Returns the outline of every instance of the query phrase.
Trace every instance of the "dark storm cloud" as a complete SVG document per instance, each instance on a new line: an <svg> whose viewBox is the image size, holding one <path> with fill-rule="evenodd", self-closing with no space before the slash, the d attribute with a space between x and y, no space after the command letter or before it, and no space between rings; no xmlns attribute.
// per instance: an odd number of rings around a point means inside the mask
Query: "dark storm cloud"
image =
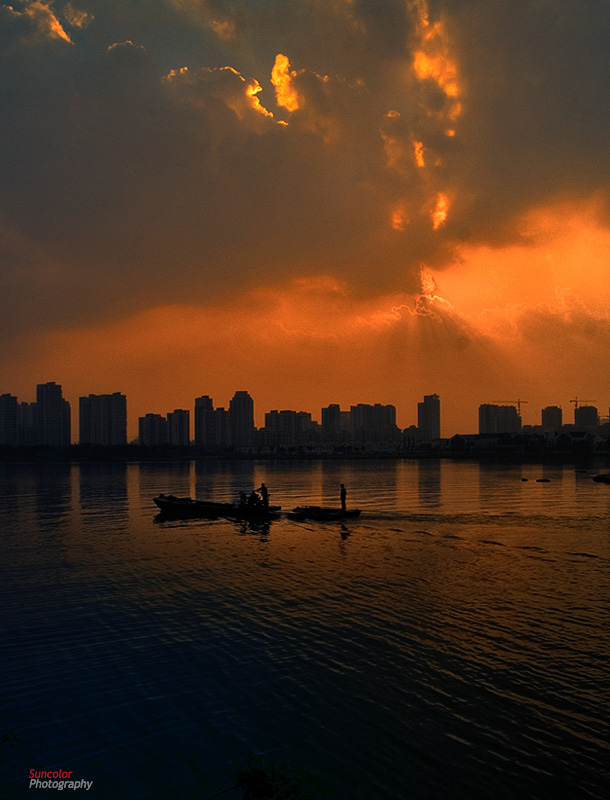
<svg viewBox="0 0 610 800"><path fill-rule="evenodd" d="M530 208L564 198L585 198L598 191L607 192L610 175L610 152L606 146L610 112L607 99L610 93L610 17L607 4L588 0L536 0L528 2L470 0L432 2L430 13L447 20L450 38L455 47L465 91L464 115L460 125L459 148L451 162L450 179L458 188L458 200L449 232L476 241L512 241L518 234L519 215Z"/></svg>
<svg viewBox="0 0 610 800"><path fill-rule="evenodd" d="M202 301L296 273L332 273L368 292L383 288L416 289L421 264L449 264L461 242L504 242L520 236L519 219L527 209L565 195L585 195L607 188L608 19L598 2L430 2L428 24L443 23L433 55L456 69L460 104L434 76L415 76L414 55L421 47L424 3L322 0L273 2L171 0L152 2L25 2L1 5L0 120L0 252L4 265L0 279L5 327L74 322L156 302ZM300 106L291 111L276 104L270 74L278 52L289 58L288 80ZM433 229L432 217L439 192L451 201L447 222ZM422 142L426 168L415 165L414 140Z"/></svg>

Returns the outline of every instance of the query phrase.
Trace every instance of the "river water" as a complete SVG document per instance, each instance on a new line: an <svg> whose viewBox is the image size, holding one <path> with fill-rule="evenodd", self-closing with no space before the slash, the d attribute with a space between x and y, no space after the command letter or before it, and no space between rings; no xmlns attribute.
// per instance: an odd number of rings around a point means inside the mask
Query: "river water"
<svg viewBox="0 0 610 800"><path fill-rule="evenodd" d="M610 487L591 480L608 465L511 465L391 460L0 464L1 608L0 707L0 798L31 798L29 770L64 770L93 784L72 794L109 800L202 800L232 783L233 765L254 753L312 771L343 800L440 800L484 798L608 798L610 782ZM284 517L262 526L223 520L160 521L151 498L160 491L229 501L263 481L269 486L271 502L288 509L301 503L337 504L340 481L348 487L348 505L362 508L362 517L344 524L297 522ZM57 790L41 788L34 797L57 797Z"/></svg>

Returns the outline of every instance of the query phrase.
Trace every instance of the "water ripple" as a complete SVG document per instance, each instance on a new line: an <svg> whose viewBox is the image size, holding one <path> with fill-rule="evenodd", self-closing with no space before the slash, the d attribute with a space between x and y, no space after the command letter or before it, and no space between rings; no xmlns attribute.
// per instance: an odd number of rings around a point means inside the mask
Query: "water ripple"
<svg viewBox="0 0 610 800"><path fill-rule="evenodd" d="M16 797L25 796L25 776L31 766L67 765L94 782L98 798L200 798L226 787L232 761L260 751L316 770L348 800L499 798L604 797L609 784L610 644L607 626L610 590L607 500L584 485L577 490L571 473L554 475L551 484L521 483L519 474L464 465L440 467L387 463L274 468L255 465L249 479L273 485L264 469L286 486L285 508L306 500L326 503L343 475L364 515L348 525L297 523L285 518L259 530L223 520L158 521L149 498L158 491L190 492L190 486L216 481L228 498L243 474L221 465L202 473L194 467L135 465L118 477L110 466L46 480L42 471L19 478L29 491L18 493L20 514L2 513L3 566L0 587L4 627L0 688L5 726L16 731L25 744L0 769L0 785Z"/></svg>

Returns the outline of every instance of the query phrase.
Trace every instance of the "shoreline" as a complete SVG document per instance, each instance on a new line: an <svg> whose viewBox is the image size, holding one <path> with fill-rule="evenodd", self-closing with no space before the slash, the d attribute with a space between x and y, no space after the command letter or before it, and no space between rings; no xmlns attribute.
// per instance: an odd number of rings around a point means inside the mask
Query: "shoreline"
<svg viewBox="0 0 610 800"><path fill-rule="evenodd" d="M204 452L193 447L186 448L166 447L152 448L129 445L122 447L87 447L72 445L66 448L27 447L15 448L0 447L0 463L106 462L129 463L145 462L236 461L352 461L390 460L498 462L507 463L571 463L578 464L596 462L610 466L610 452L606 444L605 449L589 451L559 450L527 450L499 448L476 452L457 452L446 450L349 451L332 453L299 451L291 452L230 452L214 453Z"/></svg>

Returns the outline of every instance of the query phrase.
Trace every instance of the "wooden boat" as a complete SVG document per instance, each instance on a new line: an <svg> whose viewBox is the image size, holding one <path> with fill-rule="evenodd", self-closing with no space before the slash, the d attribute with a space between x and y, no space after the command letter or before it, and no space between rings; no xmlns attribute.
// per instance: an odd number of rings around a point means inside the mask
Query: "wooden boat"
<svg viewBox="0 0 610 800"><path fill-rule="evenodd" d="M290 514L291 518L298 519L306 519L324 521L340 520L359 516L361 512L360 509L356 509L344 510L340 508L313 506L307 506L303 507L297 506Z"/></svg>
<svg viewBox="0 0 610 800"><path fill-rule="evenodd" d="M178 518L205 517L213 518L222 516L234 509L234 503L221 503L203 500L196 500L189 497L177 497L173 495L167 495L162 494L153 498L153 502L157 505L162 514Z"/></svg>
<svg viewBox="0 0 610 800"><path fill-rule="evenodd" d="M593 481L601 483L610 484L610 473L603 473L597 475L593 477Z"/></svg>
<svg viewBox="0 0 610 800"><path fill-rule="evenodd" d="M160 494L152 499L164 516L183 519L190 518L207 518L212 519L222 517L242 519L268 519L279 515L282 506L273 506L253 505L234 503L222 503L205 500L199 500L188 497L178 497L171 495Z"/></svg>

